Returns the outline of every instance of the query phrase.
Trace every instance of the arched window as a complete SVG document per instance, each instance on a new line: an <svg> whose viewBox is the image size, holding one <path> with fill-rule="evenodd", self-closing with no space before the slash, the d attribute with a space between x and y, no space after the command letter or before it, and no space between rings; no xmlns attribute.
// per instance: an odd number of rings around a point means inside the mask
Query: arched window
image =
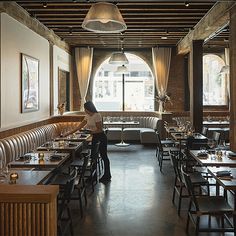
<svg viewBox="0 0 236 236"><path fill-rule="evenodd" d="M222 73L220 73L221 69L225 64L225 62L219 56L212 54L208 54L203 56L203 105L211 105L209 106L216 105L226 105L228 104L228 100L227 83L225 75Z"/></svg>
<svg viewBox="0 0 236 236"><path fill-rule="evenodd" d="M128 72L123 75L116 73L117 66L109 64L108 61L110 59L105 60L100 66L95 75L93 87L93 101L99 111L122 111L124 106L124 111L154 111L154 79L151 71L148 65L140 58L132 54L125 53L130 63L126 67L128 68ZM123 99L123 91L124 93L124 102Z"/></svg>

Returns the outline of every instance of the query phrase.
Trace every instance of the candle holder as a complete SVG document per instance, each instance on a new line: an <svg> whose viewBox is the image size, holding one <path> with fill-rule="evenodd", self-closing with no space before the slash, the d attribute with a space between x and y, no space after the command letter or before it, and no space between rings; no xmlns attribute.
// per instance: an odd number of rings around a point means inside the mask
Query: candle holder
<svg viewBox="0 0 236 236"><path fill-rule="evenodd" d="M10 184L16 184L16 180L19 178L18 173L14 172L10 174Z"/></svg>
<svg viewBox="0 0 236 236"><path fill-rule="evenodd" d="M43 162L44 160L44 153L39 153L39 163Z"/></svg>
<svg viewBox="0 0 236 236"><path fill-rule="evenodd" d="M59 143L59 147L63 147L65 145L64 140L60 140Z"/></svg>

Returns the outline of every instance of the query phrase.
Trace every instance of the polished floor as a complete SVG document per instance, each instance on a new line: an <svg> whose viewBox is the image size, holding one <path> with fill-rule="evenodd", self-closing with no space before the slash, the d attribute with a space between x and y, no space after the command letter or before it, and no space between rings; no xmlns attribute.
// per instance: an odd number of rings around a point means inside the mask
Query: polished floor
<svg viewBox="0 0 236 236"><path fill-rule="evenodd" d="M176 206L171 203L174 175L172 167L168 161L163 164L163 173L160 173L155 156L155 149L152 147L144 147L141 145L133 145L123 148L109 145L108 152L111 163L112 180L109 184L105 185L101 183L98 184L94 193L89 193L88 205L86 206L84 218L80 218L78 205L73 205L73 223L75 230L75 235L88 236L182 236L187 235L185 232L187 201L186 199L180 217L177 214ZM201 233L202 236L210 235L214 236L223 234L212 234ZM190 227L189 235L194 235L193 228ZM233 234L224 234L228 236Z"/></svg>

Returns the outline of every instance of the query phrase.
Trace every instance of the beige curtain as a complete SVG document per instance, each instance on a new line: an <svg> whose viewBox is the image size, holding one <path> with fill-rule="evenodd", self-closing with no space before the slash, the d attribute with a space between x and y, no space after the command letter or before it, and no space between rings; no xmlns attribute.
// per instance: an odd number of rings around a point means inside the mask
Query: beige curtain
<svg viewBox="0 0 236 236"><path fill-rule="evenodd" d="M170 66L171 56L171 48L163 48L165 47L160 48L156 47L158 48L152 48L152 55L154 71L155 74L156 88L158 92L159 101L158 99L159 105L159 111L160 113L164 112L164 108L165 102L163 101L165 97L167 91L167 87L168 83Z"/></svg>
<svg viewBox="0 0 236 236"><path fill-rule="evenodd" d="M169 75L170 66L171 56L171 48L166 48L164 47L160 48L156 47L158 48L152 48L152 55L154 71L155 75L156 87L159 96L163 96L166 94L167 90L168 81Z"/></svg>
<svg viewBox="0 0 236 236"><path fill-rule="evenodd" d="M75 58L76 68L79 86L81 97L81 110L84 110L83 104L84 106L86 96L88 89L91 72L93 55L93 49L91 48L75 48Z"/></svg>

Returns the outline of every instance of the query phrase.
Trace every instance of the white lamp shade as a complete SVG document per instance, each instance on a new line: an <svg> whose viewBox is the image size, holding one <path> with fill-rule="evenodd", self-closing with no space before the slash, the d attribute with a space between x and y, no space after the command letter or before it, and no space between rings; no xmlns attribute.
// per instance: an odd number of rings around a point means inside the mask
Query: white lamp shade
<svg viewBox="0 0 236 236"><path fill-rule="evenodd" d="M128 70L126 66L124 65L120 66L118 66L116 72L114 73L119 74L128 74Z"/></svg>
<svg viewBox="0 0 236 236"><path fill-rule="evenodd" d="M109 60L109 64L115 64L119 65L128 64L129 62L126 56L123 52L116 52L112 53L112 54Z"/></svg>
<svg viewBox="0 0 236 236"><path fill-rule="evenodd" d="M105 2L100 2L93 4L89 10L82 24L82 27L87 30L90 31L98 33L118 33L123 31L127 29L127 27L119 10L117 6L111 3Z"/></svg>

